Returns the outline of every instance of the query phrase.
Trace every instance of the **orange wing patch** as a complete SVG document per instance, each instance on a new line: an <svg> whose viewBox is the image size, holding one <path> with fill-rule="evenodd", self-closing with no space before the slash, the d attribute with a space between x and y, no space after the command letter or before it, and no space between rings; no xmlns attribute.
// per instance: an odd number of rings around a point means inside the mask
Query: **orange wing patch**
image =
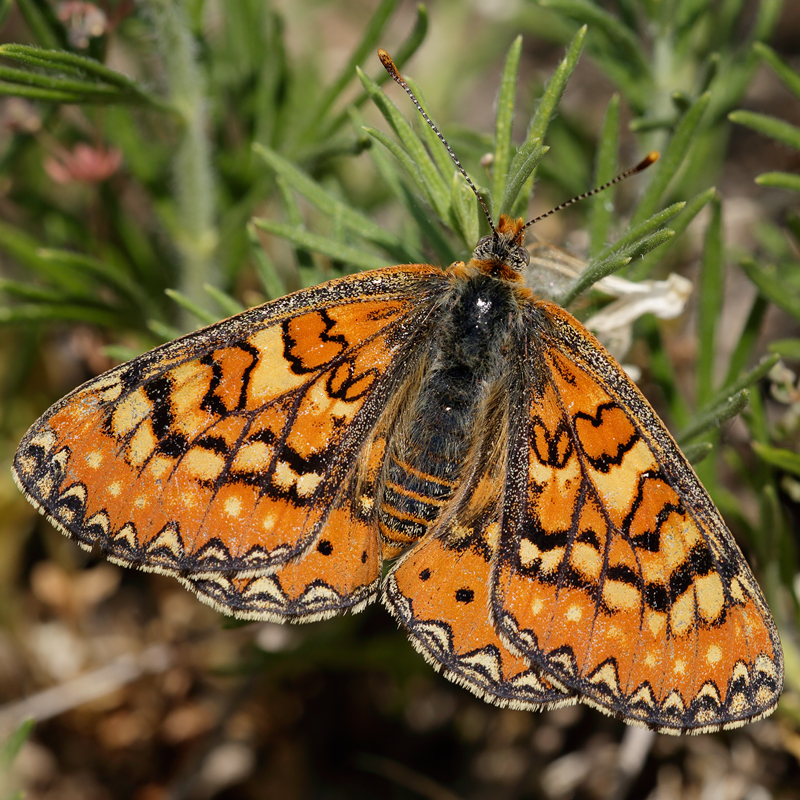
<svg viewBox="0 0 800 800"><path fill-rule="evenodd" d="M489 615L489 596L491 559L472 548L449 548L445 538L434 534L408 554L388 575L384 591L384 601L391 612L408 630L411 643L438 669L442 669L445 676L493 704L520 709L555 707L576 702L572 692L557 687L529 660L510 650L500 639ZM499 522L493 521L489 535L499 533Z"/></svg>
<svg viewBox="0 0 800 800"><path fill-rule="evenodd" d="M326 618L346 610L357 612L374 599L379 588L381 559L379 543L370 516L344 500L328 514L313 546L281 566L278 572L242 578L238 573L218 572L207 575L190 575L180 579L186 586L196 592L201 599L224 613L232 613L241 618L286 622L308 622Z"/></svg>
<svg viewBox="0 0 800 800"><path fill-rule="evenodd" d="M527 495L524 512L516 511L513 556L500 561L492 601L502 634L560 684L579 692L587 703L661 730L711 730L771 712L780 691L782 656L775 628L759 589L721 518L654 412L616 364L566 312L548 303L538 303L535 310L547 320L547 339L536 349L540 370L532 394L527 427Z"/></svg>

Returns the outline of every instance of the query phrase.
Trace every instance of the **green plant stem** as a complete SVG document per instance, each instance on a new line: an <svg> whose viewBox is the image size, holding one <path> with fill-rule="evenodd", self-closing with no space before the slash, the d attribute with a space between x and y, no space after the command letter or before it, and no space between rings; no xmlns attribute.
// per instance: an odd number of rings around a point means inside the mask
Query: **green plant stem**
<svg viewBox="0 0 800 800"><path fill-rule="evenodd" d="M218 286L219 278L214 259L219 237L215 216L214 195L214 178L211 166L210 144L206 136L207 124L205 81L196 61L194 44L187 18L183 0L147 0L166 74L171 104L181 116L183 123L182 137L173 160L177 216L174 234L175 242L182 263L178 291L200 307L207 306L209 297L203 285ZM180 324L183 329L194 328L193 317L184 311Z"/></svg>

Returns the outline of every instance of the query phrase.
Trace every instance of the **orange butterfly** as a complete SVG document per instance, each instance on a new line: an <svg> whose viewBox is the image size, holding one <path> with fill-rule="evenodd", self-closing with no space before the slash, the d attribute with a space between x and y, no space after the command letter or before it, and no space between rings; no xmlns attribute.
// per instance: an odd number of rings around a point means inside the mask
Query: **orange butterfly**
<svg viewBox="0 0 800 800"><path fill-rule="evenodd" d="M759 718L774 710L784 681L781 645L762 593L724 522L656 413L601 344L566 311L535 296L521 281L528 262L523 221L503 216L466 264L397 266L345 277L269 303L155 349L83 385L51 408L27 433L16 455L13 474L25 495L53 524L88 550L97 544L113 562L172 575L217 609L245 619L305 622L361 609L380 595L418 650L446 675L492 703L519 708L551 707L580 700L624 720L669 733L712 731ZM397 81L409 90L385 53L380 56ZM381 584L381 563L397 558Z"/></svg>

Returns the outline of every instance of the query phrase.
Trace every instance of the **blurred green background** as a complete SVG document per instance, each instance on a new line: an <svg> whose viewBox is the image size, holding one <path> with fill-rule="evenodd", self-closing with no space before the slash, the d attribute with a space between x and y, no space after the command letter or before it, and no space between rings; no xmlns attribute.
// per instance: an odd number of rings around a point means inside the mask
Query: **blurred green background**
<svg viewBox="0 0 800 800"><path fill-rule="evenodd" d="M797 198L800 182L800 6L775 0L486 0L482 2L195 0L108 0L100 3L0 0L0 461L7 466L26 427L61 395L120 360L242 308L353 270L422 259L444 265L467 256L485 226L470 195L398 86L385 92L410 124L405 126L371 80L386 81L374 51L385 47L419 88L428 109L494 208L532 216L607 179L654 148L664 155L646 174L541 223L535 233L586 258L588 278L552 289L585 319L609 301L589 286L612 270L635 282L681 273L695 285L685 313L671 321L644 314L626 333L634 343L619 357L641 373L640 385L678 438L744 549L772 607L786 650L787 688L776 715L732 732L681 739L636 730L582 706L537 714L492 708L433 672L381 608L309 626L232 625L167 578L120 569L80 550L46 524L16 491L7 468L0 477L0 739L0 798L260 798L741 798L800 797L800 727L796 542L800 496L800 276Z"/></svg>

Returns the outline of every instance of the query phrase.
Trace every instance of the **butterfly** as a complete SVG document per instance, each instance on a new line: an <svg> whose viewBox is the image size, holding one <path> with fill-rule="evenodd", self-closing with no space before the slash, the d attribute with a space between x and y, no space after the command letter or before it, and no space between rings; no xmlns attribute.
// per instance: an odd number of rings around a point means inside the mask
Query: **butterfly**
<svg viewBox="0 0 800 800"><path fill-rule="evenodd" d="M27 431L14 460L13 475L24 494L56 527L87 549L97 546L116 564L172 575L217 610L245 619L303 623L361 609L380 597L420 652L445 675L490 702L521 710L582 702L629 722L667 733L704 732L741 725L773 711L783 686L783 657L776 628L758 585L719 513L654 410L602 345L568 312L533 293L521 280L529 261L523 220L501 215L495 226L486 212L493 233L478 242L471 259L442 269L425 263L394 266L344 277L276 300L161 346L88 382L54 405Z"/></svg>

